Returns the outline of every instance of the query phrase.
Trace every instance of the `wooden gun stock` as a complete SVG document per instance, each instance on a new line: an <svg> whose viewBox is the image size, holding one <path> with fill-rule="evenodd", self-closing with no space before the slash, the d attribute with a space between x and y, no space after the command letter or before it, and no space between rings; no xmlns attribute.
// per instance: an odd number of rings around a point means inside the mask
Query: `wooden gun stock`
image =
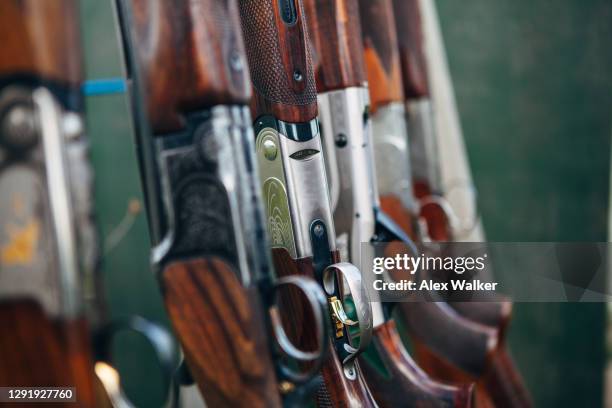
<svg viewBox="0 0 612 408"><path fill-rule="evenodd" d="M41 198L32 214L25 210L31 203L17 202L25 196L10 195L16 191L9 189L3 190L4 198L13 198L15 205L11 208L0 208L3 215L1 222L2 252L0 259L0 276L4 273L5 280L0 279L3 291L0 301L0 318L3 333L0 337L0 387L75 387L78 406L95 407L93 359L90 347L91 341L87 323L79 309L69 316L63 314L63 309L50 313L42 299L22 293L24 281L13 288L11 278L19 271L18 279L27 280L26 285L36 285L28 280L28 276L45 276L47 287L39 288L61 296L66 294L53 292L60 277L42 267L34 258L41 257L53 265L57 257L46 250L54 248L46 233L41 240L37 232L33 242L22 244L20 251L33 252L24 259L12 259L7 254L7 232L12 224L21 222L16 215L20 207L23 216L28 216L33 225L48 227L48 202L44 202L47 193L44 174L37 174ZM72 0L40 1L36 0L0 1L0 93L3 103L0 120L3 124L0 130L3 154L0 160L4 187L12 167L34 168L33 172L45 173L41 162L30 163L22 150L15 154L15 145L5 144L12 134L6 114L10 107L25 103L21 98L10 99L11 90L23 89L30 99L32 89L45 86L64 109L78 110L82 105L82 99L79 91L82 79L77 4ZM39 148L40 129L33 128L34 142L19 147L24 149ZM21 142L29 137L27 127L24 133L13 134L12 142ZM34 115L29 100L23 105L26 115ZM54 406L75 406L74 402L66 402ZM78 299L81 294L69 293ZM14 104L7 106L7 100Z"/></svg>
<svg viewBox="0 0 612 408"><path fill-rule="evenodd" d="M446 381L461 382L476 380L484 392L478 394L476 406L480 407L485 406L492 400L500 406L517 407L528 407L532 406L529 394L517 370L507 352L504 342L505 331L510 318L511 303L501 298L499 302L487 303L474 303L457 302L458 310L468 309L468 315L478 319L473 321L459 314L445 304L437 302L421 302L399 303L399 314L412 336L416 337L415 348L418 361L425 370L435 378ZM389 197L385 200L381 199L381 208L400 225L414 226L414 216L401 206L401 202L393 197ZM486 321L496 323L489 326L482 325ZM407 231L413 238L417 236ZM511 396L516 393L516 398Z"/></svg>
<svg viewBox="0 0 612 408"><path fill-rule="evenodd" d="M27 0L5 1L0 5L0 36L3 56L0 60L0 77L9 78L16 76L40 82L52 81L78 89L82 78L82 70L80 52L78 17L78 9L74 0L59 0L49 1Z"/></svg>
<svg viewBox="0 0 612 408"><path fill-rule="evenodd" d="M448 386L432 381L416 364L406 352L397 332L394 321L391 320L376 328L373 338L373 346L382 362L384 373L372 363L370 363L366 355L360 358L361 366L376 401L383 407L414 406L419 407L443 407L470 408L472 404L473 385L466 385L458 387Z"/></svg>
<svg viewBox="0 0 612 408"><path fill-rule="evenodd" d="M427 67L424 48L424 40L420 4L420 0L393 0L393 7L396 22L403 22L396 25L402 71L402 76L405 95L407 99L429 97L429 88L427 72Z"/></svg>
<svg viewBox="0 0 612 408"><path fill-rule="evenodd" d="M499 350L492 356L482 381L487 389L490 396L497 408L527 408L533 406L533 402L520 374L506 348Z"/></svg>
<svg viewBox="0 0 612 408"><path fill-rule="evenodd" d="M36 302L27 300L11 302L5 300L0 303L0 317L5 335L0 336L0 386L21 387L75 387L78 406L95 407L93 367L90 348L90 338L86 322L82 319L67 321L52 321ZM71 407L75 404L68 402L57 406Z"/></svg>
<svg viewBox="0 0 612 408"><path fill-rule="evenodd" d="M253 107L252 111L254 119L263 114L270 114L285 122L307 122L315 118L317 113L316 87L310 47L303 6L301 0L239 0L241 19L250 71L254 92Z"/></svg>
<svg viewBox="0 0 612 408"><path fill-rule="evenodd" d="M351 407L355 406L372 407L377 406L362 378L359 366L355 365L358 372L357 378L353 381L346 379L339 359L334 347L330 345L330 352L323 364L321 372L324 382L317 395L317 405L321 407ZM294 260L285 248L272 248L274 266L279 276L301 275L310 277L314 279L314 270L312 258L301 258ZM305 305L301 303L300 299L294 297L288 301L286 306L291 312L293 326L302 328L296 345L303 349L314 348L312 342L314 338L315 329L306 325L307 321L298 321L301 317L306 316ZM338 256L333 254L337 261Z"/></svg>
<svg viewBox="0 0 612 408"><path fill-rule="evenodd" d="M145 93L148 116L154 133L159 134L180 130L184 125L183 113L222 104L247 104L250 99L250 88L238 18L236 1L232 0L185 0L169 1L147 0L125 0L131 2L133 18L131 32L138 62L137 67L141 73L142 87Z"/></svg>
<svg viewBox="0 0 612 408"><path fill-rule="evenodd" d="M164 268L161 277L164 289L165 304L186 356L186 362L209 406L254 407L272 407L281 405L272 363L267 349L265 328L261 314L262 306L254 289L244 289L233 268L219 258L212 257L171 262Z"/></svg>
<svg viewBox="0 0 612 408"><path fill-rule="evenodd" d="M401 69L393 11L391 0L359 0L362 35L365 53L365 60L370 92L371 111L375 112L379 107L394 102L404 102L404 95L402 86Z"/></svg>
<svg viewBox="0 0 612 408"><path fill-rule="evenodd" d="M359 17L359 6L357 0L304 0L309 32L314 51L314 62L316 73L317 92L326 92L356 86L362 86L367 80L364 62L364 53L361 38L361 29Z"/></svg>

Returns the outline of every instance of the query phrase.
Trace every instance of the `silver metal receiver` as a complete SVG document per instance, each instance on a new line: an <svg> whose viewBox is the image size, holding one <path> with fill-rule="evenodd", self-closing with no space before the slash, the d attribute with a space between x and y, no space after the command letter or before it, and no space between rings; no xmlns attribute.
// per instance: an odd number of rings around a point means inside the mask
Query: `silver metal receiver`
<svg viewBox="0 0 612 408"><path fill-rule="evenodd" d="M335 233L320 135L318 131L311 132L307 130L318 130L316 119L302 129L306 129L305 136L293 131L296 125L288 124L274 120L268 125L263 125L271 120L267 118L258 120L260 127L256 142L257 159L260 165L260 176L267 216L267 223L273 246L286 248L294 259L312 257L315 266L320 256L331 259L331 252L336 250ZM362 352L370 341L372 328L372 315L368 294L361 285L361 275L355 266L347 263L336 263L328 266L320 271L332 313L332 318L337 329L336 338L343 338L345 330L348 338L341 348L342 360L345 376L351 380L356 380L355 357ZM343 309L342 289L337 287L332 282L345 282L354 303L358 318L358 323L349 319ZM359 345L354 347L351 334L344 326L359 325Z"/></svg>
<svg viewBox="0 0 612 408"><path fill-rule="evenodd" d="M428 99L419 99L406 101L406 111L408 127L408 133L410 140L411 167L414 180L423 180L427 182L431 188L433 192L439 193L442 189L439 168L436 134L434 127L432 102Z"/></svg>
<svg viewBox="0 0 612 408"><path fill-rule="evenodd" d="M13 87L5 89L0 97L0 104L4 113L1 118L0 143L4 147L6 157L18 151L23 159L4 167L0 176L0 212L3 222L0 240L0 297L31 298L39 302L49 315L73 318L81 313L83 304L82 299L78 232L75 223L73 207L75 198L69 169L87 167L86 163L69 163L85 159L84 155L68 153L79 141L83 128L79 114L64 111L51 93L45 87L32 90ZM77 207L83 204L83 200L76 200ZM77 208L80 214L88 208Z"/></svg>
<svg viewBox="0 0 612 408"><path fill-rule="evenodd" d="M405 208L412 209L415 213L418 211L413 194L410 165L410 156L404 104L400 103L391 103L378 109L372 116L373 143L379 192L381 196L393 195L399 198Z"/></svg>
<svg viewBox="0 0 612 408"><path fill-rule="evenodd" d="M369 119L365 113L369 103L368 96L368 89L364 87L353 87L345 89L318 94L319 109L325 147L325 157L334 157L331 162L337 166L335 171L339 174L337 188L339 195L334 212L334 219L340 247L342 243L347 245L345 252L351 262L358 264L361 273L373 273L369 269L372 264L373 250L363 250L366 243L371 243L375 233L376 220L375 211L378 206L378 195L374 162L371 146L371 128ZM384 315L377 291L369 291L372 302L373 326L377 327L385 322ZM340 240L345 235L348 239Z"/></svg>

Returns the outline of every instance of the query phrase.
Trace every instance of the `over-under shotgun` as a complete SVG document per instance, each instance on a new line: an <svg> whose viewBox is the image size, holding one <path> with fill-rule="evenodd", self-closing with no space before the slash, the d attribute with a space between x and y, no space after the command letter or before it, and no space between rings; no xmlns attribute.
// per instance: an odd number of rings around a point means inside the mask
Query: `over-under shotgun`
<svg viewBox="0 0 612 408"><path fill-rule="evenodd" d="M445 191L441 182L437 146L438 137L434 123L426 56L421 10L421 0L393 0L404 90L407 120L409 128L412 173L415 194L420 202L420 215L425 219L429 237L434 240L449 241L454 238L454 230L451 225L448 213L443 210L449 206L444 197ZM492 373L484 377L490 395L497 406L507 406L522 407L531 405L531 399L522 379L506 349L504 342L506 328L511 317L512 305L510 301L499 296L486 302L453 302L452 306L463 315L477 322L496 328L500 334L500 342L491 360L489 371Z"/></svg>
<svg viewBox="0 0 612 408"><path fill-rule="evenodd" d="M368 345L372 330L371 311L359 270L351 264L340 263L328 190L317 115L317 97L314 68L302 0L240 0L241 18L254 93L252 108L256 138L256 147L274 261L278 273L284 276L298 274L314 277L325 289L328 299L333 330L328 341L332 344L331 351L322 368L323 384L317 395L317 404L322 407L371 406L376 405L365 383L356 357ZM312 328L303 324L303 330L294 334L304 345L312 342ZM350 294L356 308L357 322L348 317L344 310L345 301ZM303 318L302 307L298 299L290 299L294 320L299 323ZM358 334L348 330L352 325ZM343 293L346 286L351 293Z"/></svg>
<svg viewBox="0 0 612 408"><path fill-rule="evenodd" d="M91 228L88 203L78 199L77 194L89 195L88 167L81 114L83 103L80 91L82 73L76 0L41 1L24 0L0 2L0 317L3 333L0 337L0 387L75 387L78 406L93 407L95 403L93 366L90 348L90 336L84 313L82 284L87 266L80 255L93 243L85 239L87 228ZM86 214L78 223L79 214Z"/></svg>
<svg viewBox="0 0 612 408"><path fill-rule="evenodd" d="M454 218L450 205L445 198L445 190L440 177L440 165L438 155L438 135L435 125L433 107L430 92L420 0L394 0L393 3L396 25L404 91L409 138L412 176L415 195L420 204L419 213L426 223L428 237L435 241L451 241L457 237L450 219ZM484 303L468 302L452 303L454 307L467 317L480 323L502 329L506 326L510 318L512 304L504 298L496 302L492 301Z"/></svg>
<svg viewBox="0 0 612 408"><path fill-rule="evenodd" d="M251 97L249 74L245 57L236 0L182 0L178 1L126 0L119 3L127 55L128 70L132 81L133 108L137 116L139 152L153 242L152 256L168 313L184 351L187 366L209 406L273 407L298 401L302 390L300 384L310 380L309 371L296 370L286 359L308 364L313 373L324 355L326 329L323 317L327 312L324 294L316 283L303 277L275 278L269 255L254 156L252 124L247 105ZM318 346L307 350L296 348L286 336L275 300L286 285L307 300L306 311L314 316L311 335Z"/></svg>
<svg viewBox="0 0 612 408"><path fill-rule="evenodd" d="M400 227L386 225L390 222L380 211L371 144L371 126L368 111L369 100L359 17L359 5L357 0L304 0L311 42L313 46L319 110L327 171L330 186L338 249L347 259L360 266L364 274L372 264L371 259L365 259L375 251L363 251L363 246L381 239L380 229L395 230ZM412 359L402 344L390 313L390 305L383 306L372 293L373 328L372 343L359 360L367 383L379 405L386 407L410 406L431 407L471 407L471 386L467 385L460 388L440 384L428 378Z"/></svg>
<svg viewBox="0 0 612 408"><path fill-rule="evenodd" d="M407 130L404 109L405 100L393 6L391 0L361 0L360 11L372 110L373 136L377 176L381 198L381 208L418 243L423 230L417 217L419 206L413 193ZM503 369L490 370L493 366L500 368L493 357L502 344L499 330L469 320L458 313L445 302L420 302L400 303L398 307L399 315L414 339L419 363L432 375L437 375L439 362L444 361L446 373L452 372L451 367L457 367L463 374L459 377L437 376L444 380L472 381L476 378L486 379L490 375L499 375ZM509 371L508 380L514 378ZM497 383L508 383L501 380ZM503 387L493 386L498 389Z"/></svg>

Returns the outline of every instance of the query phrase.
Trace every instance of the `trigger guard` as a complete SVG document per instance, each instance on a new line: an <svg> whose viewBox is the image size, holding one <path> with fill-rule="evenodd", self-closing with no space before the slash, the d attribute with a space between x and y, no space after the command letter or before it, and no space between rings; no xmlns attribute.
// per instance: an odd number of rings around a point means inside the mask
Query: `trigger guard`
<svg viewBox="0 0 612 408"><path fill-rule="evenodd" d="M356 348L349 343L350 349L346 350L350 353L343 361L344 366L351 362L360 354L364 351L371 342L373 326L373 320L370 297L362 283L361 271L355 265L346 262L342 262L328 266L323 273L323 280L325 289L328 295L332 295L335 289L332 285L335 274L341 274L344 279L347 283L353 299L357 313L360 338L359 346ZM342 280L337 281L342 282Z"/></svg>
<svg viewBox="0 0 612 408"><path fill-rule="evenodd" d="M177 406L178 401L174 400L178 397L173 380L173 374L175 366L175 361L176 347L174 339L164 328L159 325L139 316L132 316L128 318L114 321L104 325L96 333L94 337L94 342L96 353L96 359L111 363L110 352L111 342L115 335L123 331L133 331L143 336L151 345L155 353L161 369L166 390L165 398L171 407Z"/></svg>
<svg viewBox="0 0 612 408"><path fill-rule="evenodd" d="M282 374L288 379L295 383L301 384L308 381L319 372L327 353L328 343L327 339L329 330L325 320L325 314L327 310L326 299L318 284L313 280L300 276L288 276L278 279L272 289L272 295L282 286L292 285L298 288L307 298L315 319L317 344L318 346L317 350L311 352L302 350L295 346L288 337L285 331L279 316L275 311L276 307L272 306L270 312L275 339L280 351L282 355L291 359L301 362L315 362L308 370L302 371L296 370L279 362L278 366Z"/></svg>

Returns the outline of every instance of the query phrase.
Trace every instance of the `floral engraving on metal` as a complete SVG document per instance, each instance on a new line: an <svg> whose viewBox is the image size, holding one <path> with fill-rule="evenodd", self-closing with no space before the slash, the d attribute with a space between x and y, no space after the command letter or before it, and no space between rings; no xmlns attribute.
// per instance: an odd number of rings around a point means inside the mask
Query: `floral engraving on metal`
<svg viewBox="0 0 612 408"><path fill-rule="evenodd" d="M266 214L267 228L272 247L282 247L287 249L292 257L297 257L297 252L288 196L285 179L282 158L277 152L279 148L279 133L273 128L264 128L258 134L256 141L256 148L260 180L262 187L262 193ZM274 154L270 154L274 145Z"/></svg>
<svg viewBox="0 0 612 408"><path fill-rule="evenodd" d="M294 257L296 252L290 215L287 194L282 182L275 178L268 178L263 185L263 193L266 210L268 229L272 246L281 247L286 248Z"/></svg>

